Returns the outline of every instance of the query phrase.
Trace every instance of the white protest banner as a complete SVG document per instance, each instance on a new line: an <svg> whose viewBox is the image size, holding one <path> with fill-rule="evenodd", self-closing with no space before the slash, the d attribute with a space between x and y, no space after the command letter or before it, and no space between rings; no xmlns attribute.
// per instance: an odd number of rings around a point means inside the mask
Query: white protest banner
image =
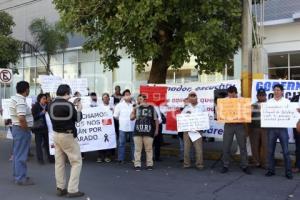
<svg viewBox="0 0 300 200"><path fill-rule="evenodd" d="M224 124L218 122L214 120L214 90L225 90L231 86L235 86L239 94L241 93L241 84L240 80L229 80L225 81L206 83L187 83L183 85L166 85L162 84L156 85L147 85L147 87L143 86L143 91L140 92L148 96L147 100L155 99L158 103L157 97L162 97L162 101L166 103L160 104L159 107L162 114L166 117L166 122L163 126L163 134L177 134L176 118L174 114L169 114L175 110L180 110L184 105L184 99L188 96L189 92L194 91L197 93L198 101L199 105L202 105L206 107L206 111L209 113L210 123L210 128L202 132L204 132L203 136L219 138L223 138L222 137L224 130ZM172 116L172 119L169 117ZM158 89L154 88L157 87Z"/></svg>
<svg viewBox="0 0 300 200"><path fill-rule="evenodd" d="M284 90L284 97L288 99L291 99L293 96L298 95L300 94L300 80L270 80L266 79L266 80L261 79L263 80L256 79L258 80L253 80L252 85L252 103L256 102L257 100L256 96L257 92L257 90L261 88L265 89L267 95L267 99L269 99L273 98L273 86L277 84L281 84L283 86Z"/></svg>
<svg viewBox="0 0 300 200"><path fill-rule="evenodd" d="M300 116L297 110L298 106L299 107L298 103L291 103L283 104L275 103L277 104L272 103L268 102L270 103L262 103L261 106L261 127L270 128L295 128Z"/></svg>
<svg viewBox="0 0 300 200"><path fill-rule="evenodd" d="M2 107L3 111L2 116L3 119L10 119L10 113L9 108L11 100L12 99L2 99Z"/></svg>
<svg viewBox="0 0 300 200"><path fill-rule="evenodd" d="M56 93L57 89L60 84L62 84L62 78L58 76L43 75L39 75L38 80L38 81L41 85L41 87L44 93Z"/></svg>
<svg viewBox="0 0 300 200"><path fill-rule="evenodd" d="M77 137L80 147L81 152L85 152L116 148L116 138L113 119L112 113L107 111L103 107L99 106L99 107L90 108L86 108L82 110L83 118L80 122L76 124L78 136ZM53 156L54 145L53 138L50 139L51 132L49 134L49 142L50 148Z"/></svg>
<svg viewBox="0 0 300 200"><path fill-rule="evenodd" d="M203 130L207 130L210 128L209 121L209 116L208 112L204 112L200 113L183 114L179 114L176 116L177 120L177 131L180 132L194 131Z"/></svg>

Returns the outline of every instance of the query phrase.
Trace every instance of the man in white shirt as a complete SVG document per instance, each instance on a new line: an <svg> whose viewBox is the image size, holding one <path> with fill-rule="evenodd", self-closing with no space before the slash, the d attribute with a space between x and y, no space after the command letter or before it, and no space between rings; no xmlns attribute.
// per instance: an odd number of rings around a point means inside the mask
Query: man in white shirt
<svg viewBox="0 0 300 200"><path fill-rule="evenodd" d="M201 136L199 131L198 130L196 134L200 134L200 138L192 142L188 132L184 132L183 134L184 146L184 157L183 168L190 168L191 166L191 162L190 153L191 147L193 144L195 151L195 156L196 162L195 164L197 169L203 169L204 165L203 164L203 153L202 136ZM188 96L189 100L189 105L185 107L182 113L190 114L193 113L205 112L206 111L204 106L198 104L198 101L196 92L192 91L193 92L190 92Z"/></svg>
<svg viewBox="0 0 300 200"><path fill-rule="evenodd" d="M285 166L285 172L286 178L291 179L293 178L291 170L291 161L289 155L288 147L289 137L287 128L268 128L268 161L269 165L268 167L268 171L265 175L269 177L275 175L275 167L274 154L276 146L277 139L279 139L282 149L284 158ZM284 89L282 85L278 84L273 86L274 98L273 98L268 101L269 103L278 104L289 104L290 102L289 100L283 97Z"/></svg>
<svg viewBox="0 0 300 200"><path fill-rule="evenodd" d="M130 120L130 116L133 110L133 105L131 102L131 95L130 90L125 90L123 93L123 101L116 105L114 112L114 118L118 120L119 120L119 128L118 155L118 159L119 163L124 163L125 157L125 148L127 135L128 135L130 139L131 151L131 159L133 162L134 158L134 146L133 139L134 121Z"/></svg>
<svg viewBox="0 0 300 200"><path fill-rule="evenodd" d="M26 102L26 98L29 94L29 83L25 81L21 81L17 83L16 88L17 94L11 97L11 103L9 108L10 110L10 114L12 121L13 150L13 170L14 180L17 185L34 185L34 183L27 175L27 163L26 165L31 139L31 131L30 129L33 125L33 117L31 113L31 109L29 107Z"/></svg>

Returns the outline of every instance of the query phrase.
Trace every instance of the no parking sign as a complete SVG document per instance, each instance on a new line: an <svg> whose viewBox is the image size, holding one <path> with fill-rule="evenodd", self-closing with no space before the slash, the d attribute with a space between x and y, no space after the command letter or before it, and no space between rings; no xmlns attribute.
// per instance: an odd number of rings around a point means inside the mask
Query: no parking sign
<svg viewBox="0 0 300 200"><path fill-rule="evenodd" d="M12 78L13 74L11 69L0 69L0 83L7 84L8 84L12 82Z"/></svg>

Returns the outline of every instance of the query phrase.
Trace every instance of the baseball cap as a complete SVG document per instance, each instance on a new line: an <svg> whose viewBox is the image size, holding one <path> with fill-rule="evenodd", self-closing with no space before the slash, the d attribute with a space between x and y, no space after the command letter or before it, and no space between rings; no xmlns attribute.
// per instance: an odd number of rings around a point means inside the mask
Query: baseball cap
<svg viewBox="0 0 300 200"><path fill-rule="evenodd" d="M261 88L260 87L257 91L257 95L266 95L266 93L265 89Z"/></svg>
<svg viewBox="0 0 300 200"><path fill-rule="evenodd" d="M188 96L197 96L197 95L196 91L192 90L193 91L189 92Z"/></svg>

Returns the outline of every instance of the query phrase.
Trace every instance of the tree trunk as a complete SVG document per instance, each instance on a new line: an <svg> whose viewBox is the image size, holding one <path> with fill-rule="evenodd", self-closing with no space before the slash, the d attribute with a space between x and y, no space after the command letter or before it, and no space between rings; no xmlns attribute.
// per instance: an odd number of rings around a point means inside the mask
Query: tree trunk
<svg viewBox="0 0 300 200"><path fill-rule="evenodd" d="M52 75L52 73L50 69L50 61L51 57L48 53L47 56L47 60L46 67L46 71L47 75Z"/></svg>
<svg viewBox="0 0 300 200"><path fill-rule="evenodd" d="M166 47L164 47L162 53L162 55L157 58L153 59L151 68L150 75L148 80L148 84L149 83L163 84L166 83L167 73L169 67L168 63L170 59L171 52L170 48Z"/></svg>

